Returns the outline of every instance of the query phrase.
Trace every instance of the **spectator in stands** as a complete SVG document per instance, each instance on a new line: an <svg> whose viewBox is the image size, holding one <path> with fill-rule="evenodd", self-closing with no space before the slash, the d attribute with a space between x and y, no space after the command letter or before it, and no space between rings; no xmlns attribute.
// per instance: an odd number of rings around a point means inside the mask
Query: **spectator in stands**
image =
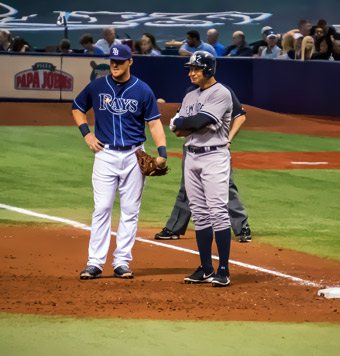
<svg viewBox="0 0 340 356"><path fill-rule="evenodd" d="M329 36L323 36L322 38L318 40L318 46L319 50L316 49L316 53L314 54L312 59L321 60L329 60L332 52L332 42Z"/></svg>
<svg viewBox="0 0 340 356"><path fill-rule="evenodd" d="M311 30L311 36L314 38L315 46L316 51L319 52L320 48L320 40L324 38L325 36L325 32L324 28L317 26L313 26Z"/></svg>
<svg viewBox="0 0 340 356"><path fill-rule="evenodd" d="M216 56L216 52L214 48L211 45L200 40L200 35L198 31L194 30L191 30L187 32L187 39L185 43L180 47L178 53L182 56L189 56L196 51L206 51L210 53L215 56Z"/></svg>
<svg viewBox="0 0 340 356"><path fill-rule="evenodd" d="M266 41L267 44L265 48L260 47L259 52L259 57L264 58L270 58L274 59L279 57L281 53L281 49L277 45L278 39L278 35L275 31L271 31L267 34Z"/></svg>
<svg viewBox="0 0 340 356"><path fill-rule="evenodd" d="M140 41L140 44L141 54L153 56L157 56L161 55L161 50L156 43L156 39L155 38L152 34L148 33L144 33Z"/></svg>
<svg viewBox="0 0 340 356"><path fill-rule="evenodd" d="M330 60L340 61L340 33L335 33L333 37L332 47L332 51L331 55Z"/></svg>
<svg viewBox="0 0 340 356"><path fill-rule="evenodd" d="M222 43L218 42L218 38L219 34L217 30L217 29L212 28L214 29L209 29L207 32L207 42L215 49L217 56L224 56L225 52L225 47Z"/></svg>
<svg viewBox="0 0 340 356"><path fill-rule="evenodd" d="M57 47L57 52L64 54L68 54L72 53L71 44L70 40L66 38L63 38L60 42L58 48Z"/></svg>
<svg viewBox="0 0 340 356"><path fill-rule="evenodd" d="M311 22L308 20L303 19L298 22L298 27L299 33L300 33L304 36L309 36L311 32L312 26Z"/></svg>
<svg viewBox="0 0 340 356"><path fill-rule="evenodd" d="M95 45L94 44L93 36L91 34L87 33L86 33L82 35L80 39L80 43L84 49L84 53L86 54L90 54L101 55L105 53L100 49L100 48Z"/></svg>
<svg viewBox="0 0 340 356"><path fill-rule="evenodd" d="M264 26L261 30L261 39L252 43L249 44L250 47L252 47L253 53L253 55L258 56L259 51L260 47L264 47L267 46L266 40L267 34L271 31L273 31L273 28L270 26Z"/></svg>
<svg viewBox="0 0 340 356"><path fill-rule="evenodd" d="M22 53L31 51L31 47L29 43L21 37L20 36L16 36L13 40L12 42L9 50L13 52L20 52Z"/></svg>
<svg viewBox="0 0 340 356"><path fill-rule="evenodd" d="M253 54L253 52L246 42L245 38L245 34L241 31L235 31L232 36L232 45L228 46L226 49L226 56L230 56L235 57L233 56L251 57Z"/></svg>
<svg viewBox="0 0 340 356"><path fill-rule="evenodd" d="M141 42L143 41L139 40L136 40L138 41L134 41L133 46L133 54L144 54L142 53Z"/></svg>
<svg viewBox="0 0 340 356"><path fill-rule="evenodd" d="M295 55L294 46L294 37L293 33L288 32L282 36L282 49L281 53L278 58L279 59L294 59Z"/></svg>
<svg viewBox="0 0 340 356"><path fill-rule="evenodd" d="M1 29L0 32L0 51L9 51L11 44L12 40L11 38L11 34L8 30L4 29Z"/></svg>
<svg viewBox="0 0 340 356"><path fill-rule="evenodd" d="M311 30L311 31L310 35L315 39L313 40L317 40L325 36L326 35L325 32L324 28L319 26L313 26Z"/></svg>
<svg viewBox="0 0 340 356"><path fill-rule="evenodd" d="M103 52L105 54L109 54L110 52L110 47L114 44L121 44L120 40L116 38L116 32L114 27L106 27L105 29L104 27L102 34L103 38L98 40L95 45L95 46L100 48Z"/></svg>
<svg viewBox="0 0 340 356"><path fill-rule="evenodd" d="M312 36L305 36L302 41L301 48L301 61L309 60L313 58L312 57L315 51L314 40Z"/></svg>
<svg viewBox="0 0 340 356"><path fill-rule="evenodd" d="M290 53L289 55L294 59L301 59L301 49L302 41L304 37L303 36L300 32L297 32L293 34L294 40L294 53Z"/></svg>
<svg viewBox="0 0 340 356"><path fill-rule="evenodd" d="M330 26L328 25L326 20L324 19L319 19L317 24L316 27L319 27L323 28L325 36L334 36L335 32L336 34L336 29L332 26Z"/></svg>

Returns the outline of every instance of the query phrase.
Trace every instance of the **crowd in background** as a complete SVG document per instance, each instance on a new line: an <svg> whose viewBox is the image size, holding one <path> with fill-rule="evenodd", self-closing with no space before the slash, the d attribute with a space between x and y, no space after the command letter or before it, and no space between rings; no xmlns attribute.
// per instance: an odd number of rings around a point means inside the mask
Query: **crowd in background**
<svg viewBox="0 0 340 356"><path fill-rule="evenodd" d="M213 28L207 31L205 42L201 38L200 33L196 30L191 30L186 33L186 37L184 41L173 40L165 43L163 51L157 44L156 38L150 33L144 33L140 39L136 40L127 39L121 40L117 38L115 28L107 27L103 29L102 38L95 41L91 33L84 33L78 41L81 48L73 49L69 39L63 38L58 45L46 47L43 51L67 54L76 53L103 55L108 54L111 45L124 42L131 47L135 55L141 55L158 56L166 54L189 56L197 50L205 50L219 57L251 57L294 60L329 60L340 61L340 33L336 32L335 28L328 25L326 20L320 19L314 26L309 20L300 20L296 29L289 30L285 33L278 33L272 26L266 26L262 28L257 41L248 43L244 32L239 30L232 33L231 43L226 46L219 42L219 31ZM13 38L8 30L0 30L0 51L23 52L37 51L26 40L18 36Z"/></svg>

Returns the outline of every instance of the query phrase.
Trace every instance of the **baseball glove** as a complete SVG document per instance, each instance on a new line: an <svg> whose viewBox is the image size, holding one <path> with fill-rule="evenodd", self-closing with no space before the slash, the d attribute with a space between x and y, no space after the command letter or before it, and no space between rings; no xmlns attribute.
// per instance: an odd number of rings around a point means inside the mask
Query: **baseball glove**
<svg viewBox="0 0 340 356"><path fill-rule="evenodd" d="M135 152L135 153L137 157L138 164L139 164L141 171L144 176L162 176L168 173L168 168L166 164L166 162L164 166L159 166L157 163L156 158L149 155L141 149L140 149Z"/></svg>

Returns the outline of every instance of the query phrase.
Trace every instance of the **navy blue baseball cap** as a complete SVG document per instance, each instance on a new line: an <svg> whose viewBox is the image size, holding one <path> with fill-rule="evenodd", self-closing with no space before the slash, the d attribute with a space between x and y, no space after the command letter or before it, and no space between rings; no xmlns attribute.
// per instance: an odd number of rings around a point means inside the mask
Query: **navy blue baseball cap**
<svg viewBox="0 0 340 356"><path fill-rule="evenodd" d="M110 48L110 54L109 58L112 60L124 61L132 58L132 53L130 47L126 45L120 44L116 44L118 45L112 45Z"/></svg>

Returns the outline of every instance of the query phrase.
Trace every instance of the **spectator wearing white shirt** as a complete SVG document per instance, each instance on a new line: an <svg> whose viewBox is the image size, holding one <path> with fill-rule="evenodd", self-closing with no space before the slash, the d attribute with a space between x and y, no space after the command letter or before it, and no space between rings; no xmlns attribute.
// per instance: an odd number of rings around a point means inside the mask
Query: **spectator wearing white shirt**
<svg viewBox="0 0 340 356"><path fill-rule="evenodd" d="M121 44L121 41L116 38L116 32L114 27L106 27L105 29L104 27L102 34L103 38L98 40L95 45L96 47L100 48L103 52L105 54L110 54L110 48L114 43L114 45Z"/></svg>
<svg viewBox="0 0 340 356"><path fill-rule="evenodd" d="M278 39L278 34L277 34L273 31L272 31L267 34L266 40L267 46L265 47L260 47L259 52L259 56L263 58L270 58L274 59L279 57L281 53L281 48L277 45Z"/></svg>

